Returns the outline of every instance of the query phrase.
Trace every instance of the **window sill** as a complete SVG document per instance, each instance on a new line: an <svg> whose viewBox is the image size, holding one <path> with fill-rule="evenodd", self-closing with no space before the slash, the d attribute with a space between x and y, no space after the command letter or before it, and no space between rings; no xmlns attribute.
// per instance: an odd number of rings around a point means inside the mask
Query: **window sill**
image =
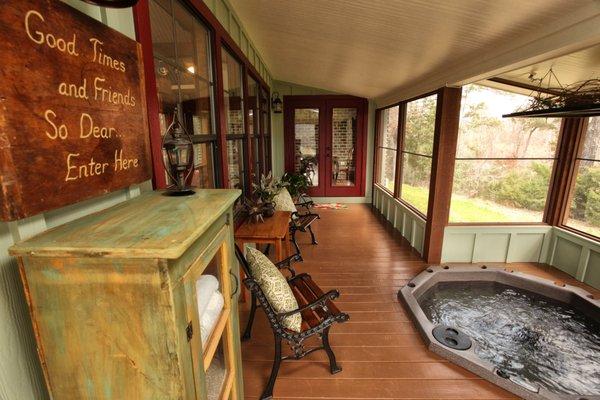
<svg viewBox="0 0 600 400"><path fill-rule="evenodd" d="M590 241L597 243L600 243L600 237L595 236L587 233L568 226L566 225L560 225L555 227L574 235L576 235L581 238Z"/></svg>
<svg viewBox="0 0 600 400"><path fill-rule="evenodd" d="M387 194L388 194L393 197L394 197L394 193L384 186L379 183L375 182L377 183L374 183L374 186L379 189L383 191Z"/></svg>
<svg viewBox="0 0 600 400"><path fill-rule="evenodd" d="M407 208L419 217L425 221L427 221L427 216L420 211L415 207L406 201L400 198L395 198L395 200L405 207Z"/></svg>
<svg viewBox="0 0 600 400"><path fill-rule="evenodd" d="M449 222L447 226L537 226L535 227L543 226L547 226L549 227L552 226L544 222Z"/></svg>

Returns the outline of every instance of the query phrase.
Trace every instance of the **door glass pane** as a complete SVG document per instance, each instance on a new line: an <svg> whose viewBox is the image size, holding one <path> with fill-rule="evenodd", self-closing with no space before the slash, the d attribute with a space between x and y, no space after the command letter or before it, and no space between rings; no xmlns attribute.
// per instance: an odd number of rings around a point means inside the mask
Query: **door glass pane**
<svg viewBox="0 0 600 400"><path fill-rule="evenodd" d="M333 108L332 113L332 182L332 186L354 186L356 182L356 154L355 154L357 135L357 108Z"/></svg>
<svg viewBox="0 0 600 400"><path fill-rule="evenodd" d="M244 189L244 178L245 174L244 167L244 157L243 144L244 142L241 138L236 140L227 140L227 158L228 166L229 184L229 188Z"/></svg>
<svg viewBox="0 0 600 400"><path fill-rule="evenodd" d="M217 252L193 286L200 330L199 334L202 347L202 357L196 357L197 368L205 370L206 388L206 399L227 399L230 391L233 375L233 365L228 356L227 348L231 348L230 333L230 323L223 325L219 323L226 318L230 318L230 293L227 287L222 284L223 275L228 273L223 269L221 252ZM194 346L196 342L192 341L192 352L197 351ZM222 246L221 251L225 251Z"/></svg>
<svg viewBox="0 0 600 400"><path fill-rule="evenodd" d="M224 391L231 388L226 386L229 376L232 372L232 368L230 360L226 357L225 346L225 338L222 338L209 367L205 373L206 377L207 397L208 400L215 400L227 398L227 393Z"/></svg>
<svg viewBox="0 0 600 400"><path fill-rule="evenodd" d="M311 186L319 186L318 175L319 165L318 160L319 156L318 152L319 146L319 109L307 108L294 109L294 162L295 172L305 174L308 178Z"/></svg>

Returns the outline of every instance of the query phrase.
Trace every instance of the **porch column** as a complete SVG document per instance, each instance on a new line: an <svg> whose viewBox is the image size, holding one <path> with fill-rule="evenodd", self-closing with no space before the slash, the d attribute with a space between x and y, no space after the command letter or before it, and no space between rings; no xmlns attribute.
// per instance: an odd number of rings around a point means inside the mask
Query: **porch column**
<svg viewBox="0 0 600 400"><path fill-rule="evenodd" d="M460 113L460 107L462 88L443 87L438 93L431 173L428 208L424 244L423 257L427 263L441 263L444 229L448 225L450 209L455 161Z"/></svg>

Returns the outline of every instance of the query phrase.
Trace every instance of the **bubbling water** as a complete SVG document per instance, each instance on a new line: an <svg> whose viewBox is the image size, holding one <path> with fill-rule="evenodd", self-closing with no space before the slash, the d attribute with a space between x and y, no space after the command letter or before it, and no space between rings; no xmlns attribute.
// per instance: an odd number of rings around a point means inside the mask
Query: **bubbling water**
<svg viewBox="0 0 600 400"><path fill-rule="evenodd" d="M591 318L563 303L520 289L496 283L476 282L467 284L461 283L444 283L436 285L425 294L420 301L421 308L433 324L444 324L456 327L471 337L476 344L476 353L479 357L492 363L498 368L543 387L556 394L600 395L600 321Z"/></svg>

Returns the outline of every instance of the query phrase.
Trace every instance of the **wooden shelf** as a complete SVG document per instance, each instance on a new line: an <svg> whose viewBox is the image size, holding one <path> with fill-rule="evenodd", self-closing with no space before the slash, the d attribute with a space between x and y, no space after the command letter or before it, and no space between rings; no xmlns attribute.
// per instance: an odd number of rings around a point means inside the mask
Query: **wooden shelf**
<svg viewBox="0 0 600 400"><path fill-rule="evenodd" d="M220 340L228 321L230 314L230 309L225 307L222 311L218 321L205 347L203 358L204 371L206 371L209 367L211 363L218 346Z"/></svg>

